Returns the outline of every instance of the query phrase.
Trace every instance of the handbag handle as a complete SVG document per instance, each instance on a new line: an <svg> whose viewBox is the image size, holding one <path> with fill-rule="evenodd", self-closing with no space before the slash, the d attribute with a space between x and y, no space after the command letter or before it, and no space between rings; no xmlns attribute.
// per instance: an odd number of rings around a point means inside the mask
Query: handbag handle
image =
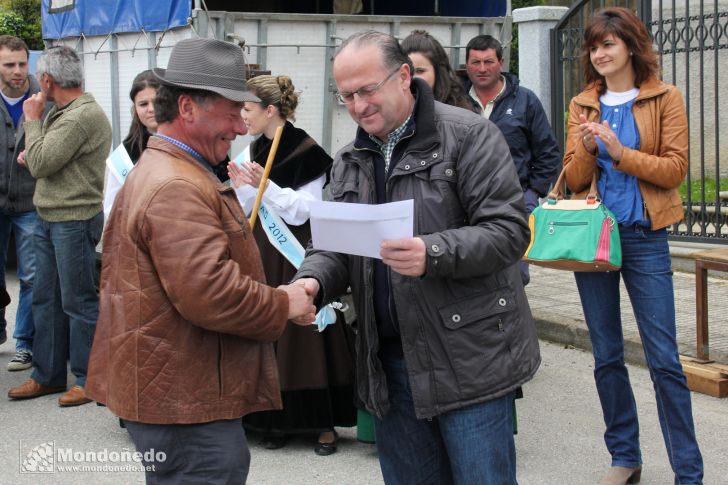
<svg viewBox="0 0 728 485"><path fill-rule="evenodd" d="M566 182L565 178L566 166L564 166L551 192L548 193L547 198L550 203L555 203L557 200L564 199L565 194ZM597 187L597 169L595 168L592 177L589 191L586 198L587 204L595 204L599 198Z"/></svg>

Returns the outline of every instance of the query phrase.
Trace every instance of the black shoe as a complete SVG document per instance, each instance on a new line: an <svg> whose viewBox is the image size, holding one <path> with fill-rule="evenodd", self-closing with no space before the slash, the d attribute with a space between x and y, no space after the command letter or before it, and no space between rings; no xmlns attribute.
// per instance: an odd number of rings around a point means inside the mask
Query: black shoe
<svg viewBox="0 0 728 485"><path fill-rule="evenodd" d="M338 435L334 430L334 440L331 442L324 442L318 441L315 446L314 450L317 455L322 456L328 456L333 454L337 451Z"/></svg>
<svg viewBox="0 0 728 485"><path fill-rule="evenodd" d="M8 371L17 371L29 369L32 365L33 360L32 357L32 352L25 350L18 350L15 354L13 358L8 362L7 367Z"/></svg>
<svg viewBox="0 0 728 485"><path fill-rule="evenodd" d="M264 436L260 442L260 443L265 449L272 450L279 449L285 446L287 442L286 436Z"/></svg>

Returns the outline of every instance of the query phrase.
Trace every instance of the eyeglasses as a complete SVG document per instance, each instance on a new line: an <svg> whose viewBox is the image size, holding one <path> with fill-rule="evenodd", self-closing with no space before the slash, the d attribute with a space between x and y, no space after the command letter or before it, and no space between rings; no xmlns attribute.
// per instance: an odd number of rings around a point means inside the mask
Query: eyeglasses
<svg viewBox="0 0 728 485"><path fill-rule="evenodd" d="M340 104L349 104L353 103L356 95L363 100L367 100L373 96L390 78L400 70L400 66L394 70L384 79L376 85L365 86L350 92L344 92L340 91L336 92L336 96Z"/></svg>

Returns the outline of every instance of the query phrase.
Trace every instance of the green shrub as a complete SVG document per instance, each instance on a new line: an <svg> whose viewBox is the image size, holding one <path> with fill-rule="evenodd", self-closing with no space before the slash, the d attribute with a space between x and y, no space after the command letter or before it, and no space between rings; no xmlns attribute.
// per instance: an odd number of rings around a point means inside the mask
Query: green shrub
<svg viewBox="0 0 728 485"><path fill-rule="evenodd" d="M41 0L5 0L0 3L0 34L12 35L23 39L31 50L44 50L44 44L42 37L41 20Z"/></svg>

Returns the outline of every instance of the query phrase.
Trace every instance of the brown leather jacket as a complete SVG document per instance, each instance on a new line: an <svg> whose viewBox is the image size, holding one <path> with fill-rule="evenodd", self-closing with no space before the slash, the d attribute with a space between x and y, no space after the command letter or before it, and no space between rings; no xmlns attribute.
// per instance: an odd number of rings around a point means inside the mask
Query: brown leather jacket
<svg viewBox="0 0 728 485"><path fill-rule="evenodd" d="M677 189L686 176L688 167L688 129L686 113L681 93L676 87L653 78L639 86L639 93L633 105L633 113L640 137L640 150L625 148L623 157L614 167L637 178L645 207L654 231L684 219L682 200ZM597 164L597 158L585 149L579 134L579 114L585 114L588 120L599 122L600 116L599 93L593 84L571 100L569 112L567 143L564 160L567 184L573 192L580 192L588 187Z"/></svg>
<svg viewBox="0 0 728 485"><path fill-rule="evenodd" d="M272 343L281 335L287 321L288 301L285 292L264 285L265 278L258 250L233 190L224 186L188 153L157 137L152 137L146 150L118 194L104 236L99 318L89 364L86 394L122 418L151 424L196 423L237 418L250 412L282 407Z"/></svg>

